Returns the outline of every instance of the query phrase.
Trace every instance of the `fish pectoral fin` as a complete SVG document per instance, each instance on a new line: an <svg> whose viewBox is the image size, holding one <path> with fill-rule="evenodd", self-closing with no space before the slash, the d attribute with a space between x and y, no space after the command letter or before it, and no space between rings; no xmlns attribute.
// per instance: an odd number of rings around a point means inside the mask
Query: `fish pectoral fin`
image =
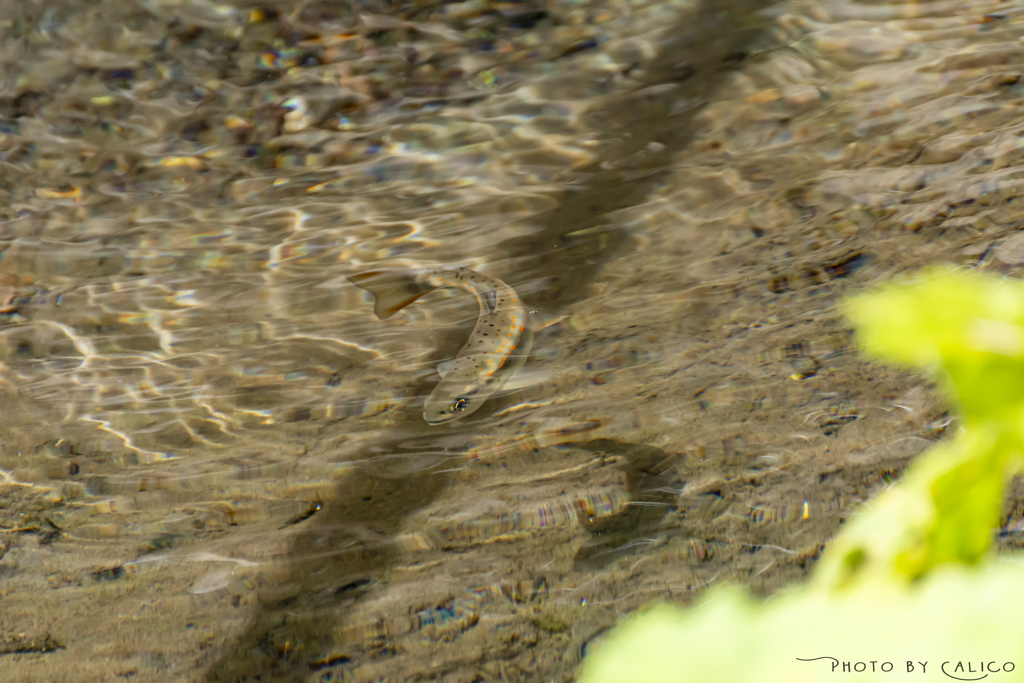
<svg viewBox="0 0 1024 683"><path fill-rule="evenodd" d="M420 285L414 273L406 270L373 270L348 276L348 280L357 286L369 292L374 298L374 311L378 318L384 320L414 301L431 290Z"/></svg>
<svg viewBox="0 0 1024 683"><path fill-rule="evenodd" d="M569 315L554 315L545 313L535 310L529 312L532 329L536 332L540 331L557 324L569 318Z"/></svg>
<svg viewBox="0 0 1024 683"><path fill-rule="evenodd" d="M495 396L505 395L517 391L521 389L548 381L553 377L554 373L548 369L532 369L520 369L509 377L502 385L499 391L495 393Z"/></svg>
<svg viewBox="0 0 1024 683"><path fill-rule="evenodd" d="M450 373L455 361L454 359L450 360L444 361L438 364L437 369L438 374L443 378Z"/></svg>
<svg viewBox="0 0 1024 683"><path fill-rule="evenodd" d="M481 294L482 299L485 304L487 314L493 315L497 310L497 292L493 290L488 290Z"/></svg>

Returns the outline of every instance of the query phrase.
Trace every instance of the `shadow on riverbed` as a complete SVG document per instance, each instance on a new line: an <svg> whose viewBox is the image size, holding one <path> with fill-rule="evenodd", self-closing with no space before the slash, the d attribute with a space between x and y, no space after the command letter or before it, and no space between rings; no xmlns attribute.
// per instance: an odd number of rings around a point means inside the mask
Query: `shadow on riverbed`
<svg viewBox="0 0 1024 683"><path fill-rule="evenodd" d="M537 219L547 226L542 232L505 241L500 249L509 256L510 283L539 280L546 283L523 296L531 303L553 310L584 298L593 274L632 244L628 230L614 224L613 212L640 203L668 177L670 160L692 138L691 119L729 71L762 45L764 22L754 13L767 3L755 2L706 2L698 18L672 28L651 59L639 58L629 74L636 86L583 113L593 132L605 142L597 160L580 170L577 186L560 197L557 208ZM425 472L391 475L384 469L369 467L340 484L333 498L311 508L311 517L298 522L310 528L297 536L279 583L268 587L249 629L207 674L208 681L305 681L316 671L359 662L337 642L333 624L345 624L345 614L367 594L365 589L396 563L397 551L389 542L409 514L433 502L453 475ZM641 526L666 513L667 495L642 492L656 487L663 452L642 446L615 444L615 453L626 457L629 488L651 505L631 507L626 512L590 525L594 534L604 536L598 544L580 551L576 564L596 570L618 555L613 548L626 542ZM387 638L382 636L371 659L389 657ZM433 435L420 435L421 447L428 448ZM612 442L594 443L596 451Z"/></svg>

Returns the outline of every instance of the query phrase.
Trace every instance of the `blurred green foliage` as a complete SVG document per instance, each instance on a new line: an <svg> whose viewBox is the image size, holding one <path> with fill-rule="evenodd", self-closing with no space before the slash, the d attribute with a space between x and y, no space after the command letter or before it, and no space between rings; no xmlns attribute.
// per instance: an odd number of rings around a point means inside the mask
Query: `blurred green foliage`
<svg viewBox="0 0 1024 683"><path fill-rule="evenodd" d="M584 665L583 683L686 681L822 681L831 674L852 676L858 681L942 677L941 667L963 680L979 678L979 665L999 668L999 681L1024 681L1024 630L1009 627L1024 610L1024 561L1008 556L997 560L990 551L1008 478L1020 470L1024 446L1024 282L947 268L937 268L848 300L845 309L865 350L880 359L929 370L953 401L964 426L952 438L928 450L914 464L903 481L863 508L827 548L808 585L763 604L733 586L712 590L691 610L662 605L637 616L613 632Z"/></svg>

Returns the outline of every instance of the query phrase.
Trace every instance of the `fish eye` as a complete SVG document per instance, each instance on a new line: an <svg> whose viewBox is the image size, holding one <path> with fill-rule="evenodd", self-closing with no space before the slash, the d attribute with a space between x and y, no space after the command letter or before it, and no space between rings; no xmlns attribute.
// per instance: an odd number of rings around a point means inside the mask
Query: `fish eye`
<svg viewBox="0 0 1024 683"><path fill-rule="evenodd" d="M452 412L459 412L465 409L468 403L468 399L461 397L456 399L451 408Z"/></svg>

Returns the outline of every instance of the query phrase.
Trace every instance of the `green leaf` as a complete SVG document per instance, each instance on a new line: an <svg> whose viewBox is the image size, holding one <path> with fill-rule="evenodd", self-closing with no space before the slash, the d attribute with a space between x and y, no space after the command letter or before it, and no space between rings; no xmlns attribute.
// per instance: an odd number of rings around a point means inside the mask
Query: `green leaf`
<svg viewBox="0 0 1024 683"><path fill-rule="evenodd" d="M966 421L1016 418L1024 408L1024 283L1000 277L936 267L920 275L890 284L880 290L852 298L846 305L846 315L856 326L859 339L867 352L886 360L937 371L939 380L957 402Z"/></svg>
<svg viewBox="0 0 1024 683"><path fill-rule="evenodd" d="M949 565L911 588L901 581L875 580L846 591L805 590L780 596L764 605L733 586L713 590L692 610L662 605L634 618L611 633L585 661L579 683L677 683L713 681L772 683L816 683L833 680L869 681L948 680L939 669L944 661L950 673L962 661L962 678L977 678L966 673L968 667L1015 662L1014 671L985 679L1009 683L1024 681L1024 630L1011 627L1024 609L1024 568L1004 561L979 570ZM892 671L881 671L886 662L892 664ZM863 662L863 673L853 668ZM907 673L908 659L915 670ZM921 662L927 663L922 676Z"/></svg>

